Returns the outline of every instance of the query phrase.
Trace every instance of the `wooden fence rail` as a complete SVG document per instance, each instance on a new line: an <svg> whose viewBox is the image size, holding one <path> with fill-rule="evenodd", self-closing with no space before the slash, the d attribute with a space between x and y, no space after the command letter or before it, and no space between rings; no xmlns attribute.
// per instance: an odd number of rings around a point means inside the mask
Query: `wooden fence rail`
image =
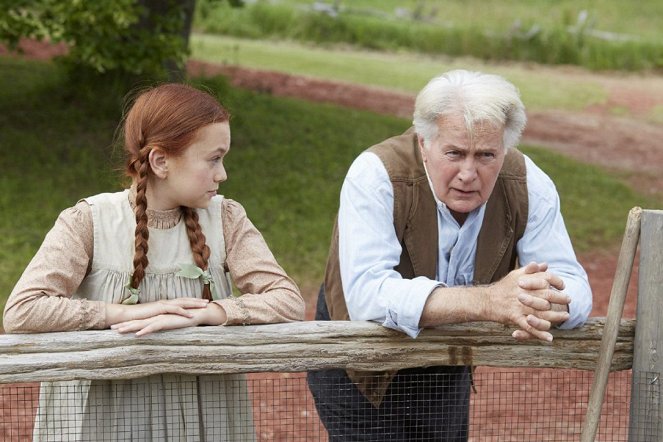
<svg viewBox="0 0 663 442"><path fill-rule="evenodd" d="M30 382L81 379L129 379L160 373L179 373L198 374L277 371L293 372L324 368L391 369L436 365L475 365L479 366L595 369L606 318L591 318L583 328L572 330L553 330L553 343L515 341L506 327L492 323L467 323L424 330L416 340L372 322L316 321L255 326L201 327L162 332L139 338L109 330L34 334L0 335L0 383ZM628 369L632 367L635 320L621 320L611 371Z"/></svg>

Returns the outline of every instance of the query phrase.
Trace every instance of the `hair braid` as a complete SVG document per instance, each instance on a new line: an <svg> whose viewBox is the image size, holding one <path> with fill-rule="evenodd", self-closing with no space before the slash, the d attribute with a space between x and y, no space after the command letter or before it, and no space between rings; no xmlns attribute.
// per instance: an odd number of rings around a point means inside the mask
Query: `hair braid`
<svg viewBox="0 0 663 442"><path fill-rule="evenodd" d="M206 243L206 238L202 231L199 221L198 213L195 209L187 207L182 207L185 224L194 260L197 266L204 270L208 270L208 261L211 253L209 248ZM210 290L208 285L205 285L203 289L203 298L210 300L212 299Z"/></svg>
<svg viewBox="0 0 663 442"><path fill-rule="evenodd" d="M149 234L147 212L147 204L146 191L148 179L149 162L147 160L150 149L145 148L141 148L140 153L140 157L137 161L136 167L138 175L136 182L136 190L135 213L136 220L135 237L135 252L133 262L134 270L131 279L131 287L137 288L145 275L145 270L148 265L148 244Z"/></svg>
<svg viewBox="0 0 663 442"><path fill-rule="evenodd" d="M148 265L148 238L146 189L154 174L148 160L148 155L152 147L157 147L169 156L174 158L183 155L193 142L200 129L214 123L229 121L229 114L213 95L184 84L170 83L149 88L130 98L126 105L122 123L117 135L124 138L124 147L126 154L125 172L132 180L136 187L135 216L136 216L134 270L131 279L131 287L137 288L143 279ZM202 270L207 270L210 252L198 221L198 216L194 209L183 208L187 231L195 262ZM207 299L211 298L210 287L206 284L202 295Z"/></svg>

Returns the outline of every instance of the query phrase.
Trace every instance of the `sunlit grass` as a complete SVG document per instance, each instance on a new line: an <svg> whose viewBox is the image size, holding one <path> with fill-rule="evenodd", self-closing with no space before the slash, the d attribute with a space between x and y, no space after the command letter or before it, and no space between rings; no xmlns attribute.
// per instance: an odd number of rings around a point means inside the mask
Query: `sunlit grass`
<svg viewBox="0 0 663 442"><path fill-rule="evenodd" d="M194 34L191 41L192 57L205 61L224 64L234 64L257 69L263 69L385 88L415 94L433 77L451 69L483 70L502 75L518 86L528 109L551 109L578 110L594 104L602 103L606 98L607 94L603 86L596 82L571 76L561 76L544 69L535 71L523 66L490 65L471 58L454 59L442 56L436 57L404 53L389 53L350 49L326 49L289 42L253 40L202 34Z"/></svg>
<svg viewBox="0 0 663 442"><path fill-rule="evenodd" d="M352 1L331 2L326 3L326 12L322 12L319 1L313 8L310 1L266 2L251 2L240 8L230 8L226 2L199 0L193 25L198 32L256 39L274 39L307 42L327 47L332 44L347 44L362 48L386 51L403 50L419 53L454 56L469 56L488 61L517 61L556 65L574 65L596 70L648 71L663 68L663 50L660 20L663 10L660 1L624 2L613 0L591 1L536 1L514 0L503 2L481 0L437 2L413 2L360 4Z"/></svg>
<svg viewBox="0 0 663 442"><path fill-rule="evenodd" d="M487 29L503 29L512 26L517 21L527 24L537 24L543 27L550 27L564 22L575 25L581 12L585 10L593 27L600 30L631 35L650 40L663 40L663 30L660 24L660 19L663 15L663 5L658 0L640 0L636 2L626 2L618 0L503 0L499 1L471 0L436 2L423 2L419 0L344 0L337 3L343 8L348 8L358 12L371 13L382 12L390 16L411 17L417 15L429 21L441 24L462 24L470 22ZM289 4L295 6L310 5L320 0L278 0L284 4ZM328 4L335 3L328 0Z"/></svg>

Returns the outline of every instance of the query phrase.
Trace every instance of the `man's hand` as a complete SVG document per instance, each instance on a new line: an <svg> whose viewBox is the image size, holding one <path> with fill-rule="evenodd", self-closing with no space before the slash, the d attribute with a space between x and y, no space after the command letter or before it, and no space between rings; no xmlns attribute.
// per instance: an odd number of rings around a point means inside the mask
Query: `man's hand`
<svg viewBox="0 0 663 442"><path fill-rule="evenodd" d="M569 296L559 291L564 289L564 282L557 276L547 271L547 264L530 263L522 268L512 271L504 278L489 288L490 306L493 311L495 321L509 325L515 325L520 328L511 335L518 340L537 339L548 341L552 341L552 336L548 331L551 327L568 319L568 305L571 300Z"/></svg>

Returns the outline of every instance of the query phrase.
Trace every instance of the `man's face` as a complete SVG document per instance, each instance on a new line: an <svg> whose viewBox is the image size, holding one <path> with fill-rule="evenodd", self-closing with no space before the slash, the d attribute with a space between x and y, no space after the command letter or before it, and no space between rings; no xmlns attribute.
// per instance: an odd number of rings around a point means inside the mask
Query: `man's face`
<svg viewBox="0 0 663 442"><path fill-rule="evenodd" d="M475 122L472 135L468 131L462 116L443 116L438 121L438 135L436 139L426 141L428 147L424 147L424 141L419 137L419 145L436 197L445 204L459 223L463 223L469 213L487 201L493 189L504 161L505 151L503 140L504 129L488 123Z"/></svg>

